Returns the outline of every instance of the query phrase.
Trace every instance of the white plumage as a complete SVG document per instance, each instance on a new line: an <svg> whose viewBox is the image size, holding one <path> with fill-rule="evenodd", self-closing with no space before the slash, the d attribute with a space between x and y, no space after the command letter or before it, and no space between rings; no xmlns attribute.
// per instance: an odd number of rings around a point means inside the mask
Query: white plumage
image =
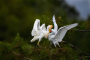
<svg viewBox="0 0 90 60"><path fill-rule="evenodd" d="M40 21L41 20L37 19L36 20L33 27L31 34L33 36L38 35L38 32L36 31L40 30Z"/></svg>
<svg viewBox="0 0 90 60"><path fill-rule="evenodd" d="M43 37L47 38L49 34L49 29L53 28L52 27L52 25L48 25L46 30L45 24L42 24L40 27L40 21L41 20L37 19L36 20L33 27L31 34L31 35L35 37L29 42L33 42L39 39L38 43L36 44L39 45L39 43Z"/></svg>
<svg viewBox="0 0 90 60"><path fill-rule="evenodd" d="M79 24L77 23L76 23L69 25L64 26L58 29L58 25L57 25L55 20L55 16L53 16L54 29L51 30L53 31L49 34L48 38L50 42L51 40L51 44L52 42L56 48L56 46L57 44L60 48L59 42L61 42L65 35L68 30L77 26Z"/></svg>

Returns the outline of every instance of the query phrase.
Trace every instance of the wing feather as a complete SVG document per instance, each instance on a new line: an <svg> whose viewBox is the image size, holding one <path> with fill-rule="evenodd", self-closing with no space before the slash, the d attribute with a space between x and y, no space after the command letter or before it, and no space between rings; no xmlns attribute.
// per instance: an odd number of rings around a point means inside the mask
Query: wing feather
<svg viewBox="0 0 90 60"><path fill-rule="evenodd" d="M61 29L60 27L57 33L56 33L53 39L54 42L61 42L65 35L68 30L77 26L79 24L75 23L70 25L69 25L61 27Z"/></svg>
<svg viewBox="0 0 90 60"><path fill-rule="evenodd" d="M46 31L45 23L44 25L43 23L40 27L41 30L45 30Z"/></svg>
<svg viewBox="0 0 90 60"><path fill-rule="evenodd" d="M52 29L56 32L57 32L58 26L55 19L55 15L53 15L53 20L52 20L54 24L54 29Z"/></svg>
<svg viewBox="0 0 90 60"><path fill-rule="evenodd" d="M33 36L37 35L37 32L40 28L40 21L41 20L37 19L36 20L33 27L31 34Z"/></svg>

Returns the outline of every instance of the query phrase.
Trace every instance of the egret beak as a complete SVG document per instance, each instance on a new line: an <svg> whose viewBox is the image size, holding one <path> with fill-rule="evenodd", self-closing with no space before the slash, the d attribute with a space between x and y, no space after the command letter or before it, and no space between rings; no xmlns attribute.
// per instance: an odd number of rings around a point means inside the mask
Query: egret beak
<svg viewBox="0 0 90 60"><path fill-rule="evenodd" d="M50 30L54 27L51 25L50 24L49 33L53 31Z"/></svg>
<svg viewBox="0 0 90 60"><path fill-rule="evenodd" d="M52 32L50 28L49 31L50 34Z"/></svg>

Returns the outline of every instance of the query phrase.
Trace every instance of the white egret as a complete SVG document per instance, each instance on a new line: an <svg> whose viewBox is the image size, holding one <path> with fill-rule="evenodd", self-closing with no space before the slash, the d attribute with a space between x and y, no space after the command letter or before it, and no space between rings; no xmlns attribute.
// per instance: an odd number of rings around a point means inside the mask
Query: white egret
<svg viewBox="0 0 90 60"><path fill-rule="evenodd" d="M52 42L56 48L56 46L57 44L60 48L59 42L61 42L65 35L68 30L77 26L79 24L77 23L76 23L69 25L64 26L58 29L58 25L57 25L55 20L55 16L53 16L54 29L51 30L53 31L49 34L48 38L50 42L51 40L51 44Z"/></svg>
<svg viewBox="0 0 90 60"><path fill-rule="evenodd" d="M29 42L33 42L39 39L39 40L37 44L39 47L39 43L43 37L47 38L49 34L50 30L53 26L52 25L48 25L46 30L45 24L42 24L40 27L40 20L38 19L37 18L34 24L33 29L31 33L32 37L33 36L35 37Z"/></svg>

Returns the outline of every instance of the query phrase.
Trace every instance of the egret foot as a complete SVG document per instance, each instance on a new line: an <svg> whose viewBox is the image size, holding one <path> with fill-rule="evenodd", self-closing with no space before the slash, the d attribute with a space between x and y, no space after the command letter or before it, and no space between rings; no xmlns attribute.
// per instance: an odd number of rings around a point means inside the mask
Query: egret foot
<svg viewBox="0 0 90 60"><path fill-rule="evenodd" d="M41 46L39 44L39 40L37 44L40 48Z"/></svg>

